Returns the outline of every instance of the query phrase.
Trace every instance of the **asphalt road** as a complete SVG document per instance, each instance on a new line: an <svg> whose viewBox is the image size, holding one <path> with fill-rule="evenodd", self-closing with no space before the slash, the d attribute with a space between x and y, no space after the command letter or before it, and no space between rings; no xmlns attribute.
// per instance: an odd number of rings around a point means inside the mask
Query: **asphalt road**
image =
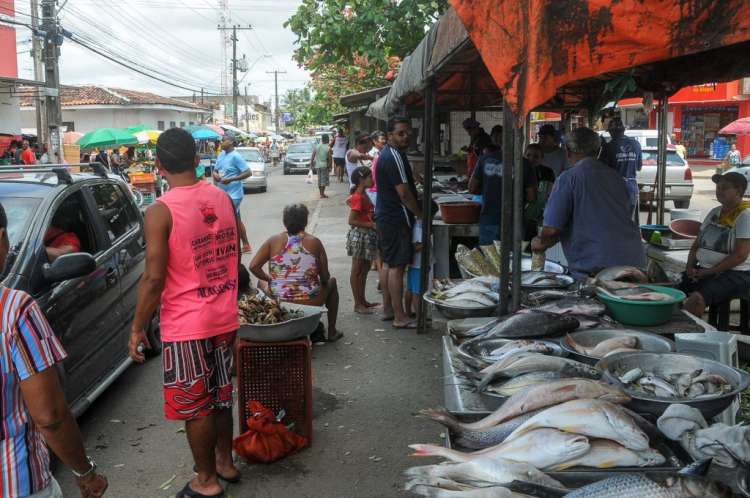
<svg viewBox="0 0 750 498"><path fill-rule="evenodd" d="M329 256L332 275L338 278L341 297L339 328L346 334L340 342L313 348L314 441L311 448L275 464L264 466L242 466L243 479L240 484L228 486L228 495L234 497L368 497L405 496L401 471L416 462L408 456L408 444L416 442L440 443L441 427L411 416L418 409L440 405L442 401L439 334L417 336L414 332L395 331L375 317L354 315L348 281L350 262L344 247L347 211L344 201L347 193L343 184L334 184L330 190L331 199L318 201L317 188L305 183L305 176L282 176L278 168L273 168L267 193L247 194L242 205L242 214L253 246L257 247L269 236L282 230L281 216L283 207L290 202L306 202L312 212L309 229L322 239ZM132 366L107 390L79 420L87 449L110 480L109 497L172 497L192 476L192 462L182 424L166 421L162 416L161 366L157 358L141 366ZM56 473L66 496L77 496L75 484L68 470L61 466ZM375 273L370 273L368 294L370 300L377 300Z"/></svg>

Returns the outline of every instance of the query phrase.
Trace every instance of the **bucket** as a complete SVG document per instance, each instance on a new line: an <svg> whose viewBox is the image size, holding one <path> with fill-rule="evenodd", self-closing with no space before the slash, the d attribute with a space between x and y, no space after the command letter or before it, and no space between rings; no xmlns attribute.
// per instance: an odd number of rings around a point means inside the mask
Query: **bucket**
<svg viewBox="0 0 750 498"><path fill-rule="evenodd" d="M671 221L682 219L688 219L700 221L703 221L702 215L702 211L694 209L672 209L670 213Z"/></svg>

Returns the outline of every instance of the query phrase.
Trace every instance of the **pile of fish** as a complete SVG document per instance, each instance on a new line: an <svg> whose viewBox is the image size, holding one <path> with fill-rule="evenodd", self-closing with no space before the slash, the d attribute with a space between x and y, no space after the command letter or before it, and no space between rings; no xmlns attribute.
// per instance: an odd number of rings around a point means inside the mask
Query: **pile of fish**
<svg viewBox="0 0 750 498"><path fill-rule="evenodd" d="M642 474L623 474L598 481L565 494L564 498L702 498L728 498L732 496L731 492L722 485L708 480L700 476L678 475L670 477L663 483L658 483Z"/></svg>
<svg viewBox="0 0 750 498"><path fill-rule="evenodd" d="M625 352L635 352L640 350L638 338L634 336L625 334L623 335L603 340L596 344L591 346L584 346L578 343L569 335L563 339L564 343L571 349L583 355L595 358L602 358L614 354Z"/></svg>
<svg viewBox="0 0 750 498"><path fill-rule="evenodd" d="M524 271L521 278L521 285L524 287L549 287L564 288L570 286L572 282L571 277L555 273L543 271Z"/></svg>
<svg viewBox="0 0 750 498"><path fill-rule="evenodd" d="M433 280L433 289L430 294L433 299L443 304L455 307L471 308L474 307L489 307L497 305L499 298L498 292L493 291L492 288L497 279L485 277L475 277L458 283L454 282L449 279L437 280Z"/></svg>
<svg viewBox="0 0 750 498"><path fill-rule="evenodd" d="M518 352L508 355L478 372L481 380L478 386L479 391L486 390L504 395L555 379L580 377L582 378L597 379L601 377L601 371L595 367L570 359L558 356L552 356L532 351ZM538 351L551 352L545 349L545 344L534 341L521 348L532 348ZM493 384L499 379L510 379L497 384Z"/></svg>
<svg viewBox="0 0 750 498"><path fill-rule="evenodd" d="M717 397L732 391L733 387L724 377L718 374L705 372L700 369L688 372L676 373L666 375L656 372L645 372L640 368L635 368L619 376L619 380L631 390L652 396L674 400L697 400Z"/></svg>
<svg viewBox="0 0 750 498"><path fill-rule="evenodd" d="M648 278L642 271L637 268L625 266L618 266L605 269L599 272L594 279L598 291L604 294L617 298L634 301L670 301L674 298L667 294L643 286L642 284L648 283Z"/></svg>
<svg viewBox="0 0 750 498"><path fill-rule="evenodd" d="M493 245L481 246L478 248L471 249L461 244L457 246L455 258L459 266L468 273L474 276L493 276L498 277L500 273L500 260L501 246L499 241L495 241Z"/></svg>
<svg viewBox="0 0 750 498"><path fill-rule="evenodd" d="M559 335L576 330L581 324L575 317L563 314L544 311L526 310L525 312L521 312L491 321L486 324L455 334L461 339L482 337L481 339L504 338L546 337Z"/></svg>
<svg viewBox="0 0 750 498"><path fill-rule="evenodd" d="M253 295L243 295L238 301L240 325L259 324L268 325L282 323L305 315L301 312L291 311L282 307L280 301L271 299L261 294L255 294Z"/></svg>
<svg viewBox="0 0 750 498"><path fill-rule="evenodd" d="M475 490L519 481L560 490L563 486L546 475L542 471L559 471L575 467L605 468L618 467L648 467L665 464L665 456L651 446L651 439L659 432L652 424L620 405L631 399L620 389L597 380L582 378L569 378L549 381L518 392L491 414L475 422L464 423L443 409L423 410L420 415L439 422L450 430L452 444L472 451L465 451L426 444L410 445L416 456L440 456L452 462L411 468L405 472L409 480L406 488L426 496L453 496L436 493L448 479L460 487L454 489L478 494L458 494L454 496L515 496L508 494L481 494ZM476 489L464 489L459 486L469 486Z"/></svg>

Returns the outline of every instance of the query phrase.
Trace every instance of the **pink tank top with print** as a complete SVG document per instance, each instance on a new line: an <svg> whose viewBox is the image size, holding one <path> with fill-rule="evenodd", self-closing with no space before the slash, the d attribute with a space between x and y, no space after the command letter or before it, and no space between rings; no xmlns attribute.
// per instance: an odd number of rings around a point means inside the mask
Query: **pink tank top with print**
<svg viewBox="0 0 750 498"><path fill-rule="evenodd" d="M172 225L168 243L169 253L165 286L162 293L160 319L161 323L161 338L165 341L179 341L203 339L239 329L237 298L238 262L237 227L234 206L225 192L206 182L200 181L193 186L172 188L158 200L170 209Z"/></svg>

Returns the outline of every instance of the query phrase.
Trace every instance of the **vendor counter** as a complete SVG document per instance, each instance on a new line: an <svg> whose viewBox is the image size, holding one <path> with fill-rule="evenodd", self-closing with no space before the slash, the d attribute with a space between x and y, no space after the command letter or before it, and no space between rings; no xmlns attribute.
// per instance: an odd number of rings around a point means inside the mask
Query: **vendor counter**
<svg viewBox="0 0 750 498"><path fill-rule="evenodd" d="M460 243L473 247L477 245L479 234L479 224L447 224L440 220L434 220L432 226L434 252L434 274L435 278L460 278L460 273L454 256L456 246Z"/></svg>
<svg viewBox="0 0 750 498"><path fill-rule="evenodd" d="M653 262L659 265L667 275L670 281L677 283L681 280L681 274L685 271L689 254L689 250L668 250L650 244L646 244L646 254L649 262Z"/></svg>

